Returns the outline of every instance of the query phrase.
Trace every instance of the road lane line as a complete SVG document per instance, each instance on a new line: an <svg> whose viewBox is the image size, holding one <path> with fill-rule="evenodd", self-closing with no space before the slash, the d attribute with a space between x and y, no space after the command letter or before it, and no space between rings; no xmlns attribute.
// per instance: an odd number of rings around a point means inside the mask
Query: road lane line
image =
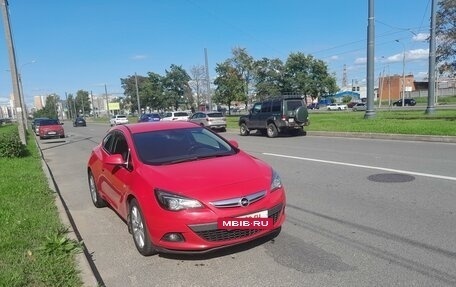
<svg viewBox="0 0 456 287"><path fill-rule="evenodd" d="M373 166L364 165L333 161L324 160L309 158L285 155L269 153L261 153L264 155L286 158L301 160L308 161L323 163L338 165L370 169L385 171L399 173L407 174L411 175L427 177L441 179L456 181L456 177L444 176L417 172L402 170L386 168Z"/></svg>

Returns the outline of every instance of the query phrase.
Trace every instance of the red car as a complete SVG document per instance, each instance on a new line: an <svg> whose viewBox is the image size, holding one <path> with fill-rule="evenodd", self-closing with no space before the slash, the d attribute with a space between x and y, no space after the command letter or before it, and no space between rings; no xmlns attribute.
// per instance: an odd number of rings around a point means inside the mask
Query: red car
<svg viewBox="0 0 456 287"><path fill-rule="evenodd" d="M64 138L65 136L64 128L62 127L63 123L60 123L59 120L55 119L44 119L46 120L41 120L39 123L38 134L40 138L40 139L51 138Z"/></svg>
<svg viewBox="0 0 456 287"><path fill-rule="evenodd" d="M279 175L266 163L241 151L235 141L228 141L214 132L191 122L177 121L162 121L151 124L131 124L115 126L107 134L99 145L94 148L90 156L87 167L89 188L93 204L97 207L110 206L127 224L138 251L145 256L159 252L176 253L202 253L229 246L244 243L271 234L278 234L285 219L285 192ZM271 224L267 229L248 227L233 228L245 217L266 220ZM226 218L238 222L231 226L219 225Z"/></svg>

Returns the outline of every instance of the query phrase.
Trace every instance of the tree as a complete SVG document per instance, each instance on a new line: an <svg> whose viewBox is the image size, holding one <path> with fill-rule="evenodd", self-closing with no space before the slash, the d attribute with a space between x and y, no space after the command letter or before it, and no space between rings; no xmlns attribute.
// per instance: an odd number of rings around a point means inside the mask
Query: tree
<svg viewBox="0 0 456 287"><path fill-rule="evenodd" d="M58 119L58 109L60 100L58 95L54 94L53 94L46 96L45 106L41 109L35 112L34 117L45 117Z"/></svg>
<svg viewBox="0 0 456 287"><path fill-rule="evenodd" d="M230 59L221 64L217 64L216 71L218 75L214 82L217 87L215 91L215 94L212 100L217 103L223 104L228 106L229 112L231 105L232 101L238 100L245 99L245 82L239 70L232 66Z"/></svg>
<svg viewBox="0 0 456 287"><path fill-rule="evenodd" d="M253 75L253 67L254 61L253 57L248 54L246 48L235 47L237 48L232 49L233 56L230 60L234 68L237 70L244 82L245 87L244 90L245 95L244 99L246 106L249 98L249 94L250 86Z"/></svg>
<svg viewBox="0 0 456 287"><path fill-rule="evenodd" d="M84 115L88 113L90 113L91 109L90 108L90 103L89 92L87 91L82 90L78 90L76 94L75 101L76 114L79 115Z"/></svg>
<svg viewBox="0 0 456 287"><path fill-rule="evenodd" d="M190 71L192 79L190 83L190 85L194 91L196 95L196 107L197 109L200 105L205 103L204 99L202 96L204 89L207 84L206 74L205 71L205 67L201 65L197 66L193 66Z"/></svg>
<svg viewBox="0 0 456 287"><path fill-rule="evenodd" d="M283 62L279 59L275 59L262 58L262 59L254 62L253 67L253 79L255 84L256 90L256 95L258 100L262 100L267 97L270 96L280 95L283 88L283 74L284 69Z"/></svg>
<svg viewBox="0 0 456 287"><path fill-rule="evenodd" d="M178 66L173 64L170 66L170 70L165 70L166 74L163 80L163 85L165 89L165 103L168 107L172 107L176 110L178 110L179 106L182 105L188 108L189 103L191 105L193 101L191 93L191 89L189 83L191 79L190 77L182 66Z"/></svg>
<svg viewBox="0 0 456 287"><path fill-rule="evenodd" d="M436 62L439 63L439 71L442 75L445 73L456 77L456 1L452 0L439 0L439 8L436 15L436 36L438 40L436 55Z"/></svg>

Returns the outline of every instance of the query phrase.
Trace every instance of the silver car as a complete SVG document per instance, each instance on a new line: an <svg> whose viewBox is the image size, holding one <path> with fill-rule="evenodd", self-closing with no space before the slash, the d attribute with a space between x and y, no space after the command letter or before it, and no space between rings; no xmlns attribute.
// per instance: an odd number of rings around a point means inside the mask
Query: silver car
<svg viewBox="0 0 456 287"><path fill-rule="evenodd" d="M221 112L214 111L212 112L197 112L192 115L189 120L190 121L198 124L205 127L222 131L226 131L226 119Z"/></svg>
<svg viewBox="0 0 456 287"><path fill-rule="evenodd" d="M364 103L357 103L357 104L353 106L352 110L355 111L365 111L366 109L366 104Z"/></svg>

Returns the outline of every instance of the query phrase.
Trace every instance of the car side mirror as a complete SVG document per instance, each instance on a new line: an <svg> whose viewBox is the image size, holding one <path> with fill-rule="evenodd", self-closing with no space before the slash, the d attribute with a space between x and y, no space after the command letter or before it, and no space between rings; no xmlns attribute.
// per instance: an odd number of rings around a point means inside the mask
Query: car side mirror
<svg viewBox="0 0 456 287"><path fill-rule="evenodd" d="M228 142L233 146L236 148L239 148L239 145L237 141L235 140L229 140Z"/></svg>
<svg viewBox="0 0 456 287"><path fill-rule="evenodd" d="M107 164L117 166L126 164L121 154L112 154L114 155L110 155L105 158L104 162Z"/></svg>

